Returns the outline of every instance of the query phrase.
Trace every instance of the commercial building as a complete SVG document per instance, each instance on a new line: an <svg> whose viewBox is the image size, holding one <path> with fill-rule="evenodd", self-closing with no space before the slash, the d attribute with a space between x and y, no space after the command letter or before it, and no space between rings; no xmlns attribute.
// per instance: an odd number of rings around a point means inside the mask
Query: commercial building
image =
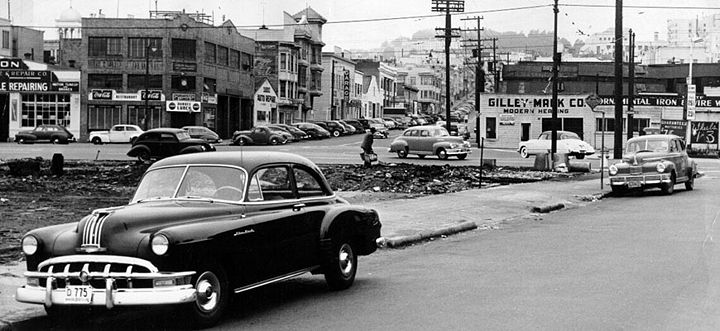
<svg viewBox="0 0 720 331"><path fill-rule="evenodd" d="M255 87L251 76L255 44L253 40L241 35L230 20L218 26L212 25L202 13L188 14L181 12L151 12L151 19L90 17L82 19L80 39L60 38L59 62L63 65L82 69L80 137L85 139L90 131L109 129L112 125L120 123L138 124L146 128L165 127L180 127L186 125L203 125L215 130L222 138L230 137L234 131L252 126Z"/></svg>
<svg viewBox="0 0 720 331"><path fill-rule="evenodd" d="M356 65L355 61L351 60L350 55L345 53L340 49L336 49L335 52L326 52L322 53L323 63L324 70L322 80L323 89L328 92L321 97L317 99L314 120L331 120L351 118L357 118L361 116L362 111L362 81L358 81L356 76L364 76L364 73L356 70Z"/></svg>
<svg viewBox="0 0 720 331"><path fill-rule="evenodd" d="M268 119L272 123L289 123L311 119L314 115L315 105L315 99L323 94L321 80L323 69L321 55L321 51L324 44L322 40L322 26L328 21L310 7L294 15L284 12L283 29L270 29L263 27L251 30L245 29L240 30L241 34L256 41L254 71L255 87L258 88L266 79L277 93L277 111Z"/></svg>
<svg viewBox="0 0 720 331"><path fill-rule="evenodd" d="M41 124L57 124L65 127L77 137L81 131L81 108L79 88L80 84L80 71L55 68L46 64L14 58L0 58L0 141L6 141L13 138L19 131L32 129Z"/></svg>

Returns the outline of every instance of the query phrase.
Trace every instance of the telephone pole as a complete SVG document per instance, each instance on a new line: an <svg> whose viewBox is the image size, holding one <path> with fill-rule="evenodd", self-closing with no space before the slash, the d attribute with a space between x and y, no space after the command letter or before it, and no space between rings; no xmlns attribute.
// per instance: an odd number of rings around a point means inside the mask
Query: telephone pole
<svg viewBox="0 0 720 331"><path fill-rule="evenodd" d="M436 32L441 30L444 32L442 36L435 36L445 39L445 71L446 97L445 101L446 119L446 123L447 131L449 132L451 128L450 118L451 114L451 108L450 73L450 47L452 39L460 36L458 35L454 35L453 32L451 20L451 13L455 13L464 12L464 0L432 0L432 12L445 12L445 28L436 28ZM459 28L454 30L459 32Z"/></svg>
<svg viewBox="0 0 720 331"><path fill-rule="evenodd" d="M558 102L558 68L560 60L559 55L557 52L557 35L558 15L559 11L558 6L558 0L554 0L554 4L553 8L554 14L554 24L553 47L552 85L552 99L551 103L552 109L551 142L551 153L550 157L552 168L554 168L555 156L557 152L557 142Z"/></svg>
<svg viewBox="0 0 720 331"><path fill-rule="evenodd" d="M477 31L476 48L476 59L475 76L475 92L476 128L475 137L478 144L480 143L480 131L477 124L479 120L480 110L480 93L484 91L484 74L481 63L482 57L481 31L485 30L481 26L480 22L484 17L475 17L471 18L466 18L461 20L477 20L477 29L468 29L464 31ZM474 45L463 45L463 47L471 47ZM471 42L474 40L467 40Z"/></svg>
<svg viewBox="0 0 720 331"><path fill-rule="evenodd" d="M623 51L622 36L623 32L622 23L622 0L616 0L615 17L615 52L614 57L615 89L614 93L615 107L615 121L614 134L613 157L615 159L621 159L622 155L623 135L622 137L623 124L623 97Z"/></svg>

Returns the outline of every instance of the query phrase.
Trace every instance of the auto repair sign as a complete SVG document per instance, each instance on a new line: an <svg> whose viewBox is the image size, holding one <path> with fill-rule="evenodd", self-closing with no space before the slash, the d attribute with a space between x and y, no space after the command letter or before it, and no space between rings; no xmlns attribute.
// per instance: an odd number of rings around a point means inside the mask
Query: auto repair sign
<svg viewBox="0 0 720 331"><path fill-rule="evenodd" d="M201 112L201 103L196 101L166 101L166 111L171 112L178 112L197 113Z"/></svg>

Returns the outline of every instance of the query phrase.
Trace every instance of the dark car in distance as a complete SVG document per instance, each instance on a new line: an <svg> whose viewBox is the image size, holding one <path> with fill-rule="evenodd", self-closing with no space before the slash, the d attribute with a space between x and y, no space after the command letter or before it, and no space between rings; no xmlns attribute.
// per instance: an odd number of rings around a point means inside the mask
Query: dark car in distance
<svg viewBox="0 0 720 331"><path fill-rule="evenodd" d="M322 139L329 138L331 135L329 131L322 127L314 123L301 122L297 122L292 125L303 131L308 135L309 139Z"/></svg>
<svg viewBox="0 0 720 331"><path fill-rule="evenodd" d="M235 145L255 145L259 144L274 145L283 144L292 139L292 134L281 129L274 129L268 126L260 125L254 127L249 130L245 130L235 131L232 138L232 143Z"/></svg>
<svg viewBox="0 0 720 331"><path fill-rule="evenodd" d="M645 135L629 139L626 143L623 156L620 162L610 165L608 169L610 183L613 193L623 193L629 190L641 190L654 187L660 188L661 192L668 195L673 193L676 184L684 183L685 189L694 190L694 180L697 175L697 166L694 160L688 157L686 146L682 138L675 135L654 134L656 135Z"/></svg>
<svg viewBox="0 0 720 331"><path fill-rule="evenodd" d="M364 133L367 131L366 130L362 123L354 119L345 119L344 122L352 126L356 129L356 133Z"/></svg>
<svg viewBox="0 0 720 331"><path fill-rule="evenodd" d="M48 314L64 320L69 312L93 307L103 309L130 306L173 305L178 315L190 318L196 327L208 327L218 323L230 306L232 295L308 273L323 275L330 289L343 290L353 285L358 269L358 257L376 252L381 226L377 210L352 205L335 195L319 168L306 158L291 153L234 151L183 155L158 161L147 169L128 205L95 210L77 222L36 229L25 234L21 242L27 265L26 284L16 289L16 301L44 305Z"/></svg>
<svg viewBox="0 0 720 331"><path fill-rule="evenodd" d="M276 130L283 131L288 133L292 135L291 141L297 142L307 138L307 134L306 134L301 130L298 129L294 127L289 128L283 125L277 124L268 124L267 127L271 129Z"/></svg>
<svg viewBox="0 0 720 331"><path fill-rule="evenodd" d="M133 142L132 146L127 155L131 157L136 157L141 161L146 162L171 156L182 154L211 151L215 151L215 147L211 144L202 139L192 138L186 130L174 128L157 128L146 131L142 134Z"/></svg>
<svg viewBox="0 0 720 331"><path fill-rule="evenodd" d="M318 125L319 125L324 128L329 132L330 132L333 137L338 137L342 135L345 135L346 133L345 127L340 123L336 121L319 121L317 122L313 122Z"/></svg>
<svg viewBox="0 0 720 331"><path fill-rule="evenodd" d="M33 143L39 141L47 141L56 144L67 144L76 140L72 133L71 133L63 126L59 125L43 124L44 125L39 125L32 130L19 131L15 136L15 142L22 144L25 143Z"/></svg>

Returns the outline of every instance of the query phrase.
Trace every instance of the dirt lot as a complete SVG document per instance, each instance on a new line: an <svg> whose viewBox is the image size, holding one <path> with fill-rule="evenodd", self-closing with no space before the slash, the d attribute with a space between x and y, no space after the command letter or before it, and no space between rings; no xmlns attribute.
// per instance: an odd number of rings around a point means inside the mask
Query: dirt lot
<svg viewBox="0 0 720 331"><path fill-rule="evenodd" d="M132 162L110 161L65 161L62 176L52 176L50 160L38 159L41 171L35 175L10 174L12 169L17 171L16 162L32 160L8 160L0 165L0 217L2 224L0 228L0 263L23 258L18 245L23 233L38 227L77 221L94 209L125 204L131 199L132 192L148 165ZM364 203L378 200L412 198L422 195L447 193L480 187L480 167L421 166L404 164L382 164L368 169L354 165L320 165L333 189L348 197L351 203ZM554 173L502 168L486 169L482 171L483 187L549 179L556 177ZM28 169L24 163L21 168Z"/></svg>

